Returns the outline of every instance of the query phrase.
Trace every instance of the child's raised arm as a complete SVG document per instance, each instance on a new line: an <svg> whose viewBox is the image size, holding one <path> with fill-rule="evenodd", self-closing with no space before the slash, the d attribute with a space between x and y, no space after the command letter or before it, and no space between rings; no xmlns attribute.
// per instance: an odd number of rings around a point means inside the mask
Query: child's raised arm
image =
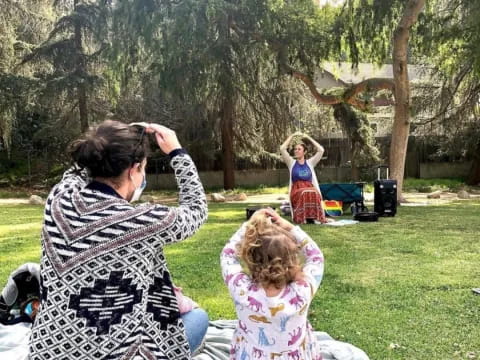
<svg viewBox="0 0 480 360"><path fill-rule="evenodd" d="M295 226L291 231L300 247L305 257L305 264L303 267L303 271L305 278L311 285L314 293L317 291L323 277L324 269L324 259L323 254L317 244L313 241L309 235L302 230L299 226Z"/></svg>
<svg viewBox="0 0 480 360"><path fill-rule="evenodd" d="M237 244L243 239L246 228L246 223L244 223L236 233L231 238L222 251L220 257L220 261L222 270L222 274L224 281L228 288L231 295L235 300L240 293L242 289L247 288L251 281L249 276L245 273L244 273L237 254Z"/></svg>

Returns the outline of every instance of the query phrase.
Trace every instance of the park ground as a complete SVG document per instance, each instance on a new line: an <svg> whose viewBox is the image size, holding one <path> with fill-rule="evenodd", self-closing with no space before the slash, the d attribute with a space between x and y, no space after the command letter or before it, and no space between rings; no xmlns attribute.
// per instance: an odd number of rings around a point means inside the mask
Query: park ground
<svg viewBox="0 0 480 360"><path fill-rule="evenodd" d="M408 205L399 207L397 217L381 219L375 223L365 223L337 228L315 225L302 226L320 246L324 253L326 261L325 277L310 309L309 318L315 329L327 332L337 339L351 343L365 350L371 359L480 359L480 296L474 294L471 289L480 286L479 254L480 250L480 198L475 195L469 200L458 200L454 192L444 192L440 199L427 199L425 194L417 193L407 194ZM234 307L220 276L219 255L225 243L245 218L245 208L259 204L276 206L286 194L276 192L265 194L251 192L245 202L209 203L209 220L193 237L181 243L168 246L165 251L169 267L176 282L208 312L212 320L235 318ZM0 287L4 285L10 272L25 262L38 262L40 255L40 234L43 208L10 200L3 200L0 205ZM160 200L174 201L174 196L166 194L152 194ZM367 205L372 196L366 193ZM348 213L342 218L351 218Z"/></svg>

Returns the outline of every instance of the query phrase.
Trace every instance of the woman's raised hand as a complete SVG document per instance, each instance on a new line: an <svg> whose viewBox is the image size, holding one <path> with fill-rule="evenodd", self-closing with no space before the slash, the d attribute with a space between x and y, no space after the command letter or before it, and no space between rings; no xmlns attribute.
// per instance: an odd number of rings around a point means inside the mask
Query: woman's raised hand
<svg viewBox="0 0 480 360"><path fill-rule="evenodd" d="M150 123L147 129L148 132L153 132L155 135L158 144L160 148L165 154L169 154L173 150L181 148L181 146L176 135L175 131L172 130L164 126L157 124Z"/></svg>
<svg viewBox="0 0 480 360"><path fill-rule="evenodd" d="M174 131L160 124L140 122L129 124L134 125L141 126L145 127L147 133L155 134L156 140L160 148L165 154L169 154L173 150L181 148L181 146Z"/></svg>

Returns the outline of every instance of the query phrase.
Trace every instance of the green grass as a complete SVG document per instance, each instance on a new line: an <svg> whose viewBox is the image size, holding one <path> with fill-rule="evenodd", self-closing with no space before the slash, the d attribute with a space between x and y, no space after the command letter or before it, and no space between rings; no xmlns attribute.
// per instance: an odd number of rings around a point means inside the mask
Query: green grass
<svg viewBox="0 0 480 360"><path fill-rule="evenodd" d="M395 218L382 218L376 223L366 223L340 228L307 225L303 228L315 239L324 252L326 261L325 278L311 306L310 319L315 329L327 332L337 339L351 343L365 350L372 359L460 359L480 357L480 296L473 295L471 288L480 286L479 254L480 250L480 201L458 201L447 205L424 207L401 207ZM219 254L224 244L244 219L246 204L211 204L208 221L194 237L166 248L166 256L175 282L184 288L185 293L199 302L208 312L211 319L235 318L234 308L220 276ZM4 283L10 271L26 261L38 261L40 253L39 242L42 207L18 206L0 206L0 284ZM389 344L399 344L397 348L391 349Z"/></svg>
<svg viewBox="0 0 480 360"><path fill-rule="evenodd" d="M43 209L41 206L19 205L4 205L0 207L0 286L3 288L10 272L20 265L26 262L38 262L40 255L40 233L43 214Z"/></svg>

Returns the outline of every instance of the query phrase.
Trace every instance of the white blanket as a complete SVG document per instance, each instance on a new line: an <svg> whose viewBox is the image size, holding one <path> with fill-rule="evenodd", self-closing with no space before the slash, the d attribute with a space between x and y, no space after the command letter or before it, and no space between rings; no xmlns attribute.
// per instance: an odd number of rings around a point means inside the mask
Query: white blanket
<svg viewBox="0 0 480 360"><path fill-rule="evenodd" d="M338 226L353 225L358 223L360 221L354 220L343 219L332 222L330 222L322 224L322 225L333 226Z"/></svg>
<svg viewBox="0 0 480 360"><path fill-rule="evenodd" d="M27 323L21 323L13 325L7 325L7 326L0 324L0 359L5 360L23 360L28 358L28 343L29 341L31 324Z"/></svg>
<svg viewBox="0 0 480 360"><path fill-rule="evenodd" d="M210 323L203 346L198 354L194 356L194 360L229 360L230 343L237 321L235 320L217 320ZM369 357L360 349L350 344L343 342L334 340L331 336L324 332L315 332L316 338L320 345L323 360L369 360Z"/></svg>
<svg viewBox="0 0 480 360"><path fill-rule="evenodd" d="M234 329L236 325L236 320L218 320L210 323L204 342L202 346L193 357L194 360L228 360L229 356L230 344ZM0 325L0 359L5 360L28 360L28 344L30 333L30 324L24 323L14 325L6 326ZM317 341L320 343L323 360L369 360L368 356L361 350L350 344L334 340L327 333L321 332L316 332Z"/></svg>

